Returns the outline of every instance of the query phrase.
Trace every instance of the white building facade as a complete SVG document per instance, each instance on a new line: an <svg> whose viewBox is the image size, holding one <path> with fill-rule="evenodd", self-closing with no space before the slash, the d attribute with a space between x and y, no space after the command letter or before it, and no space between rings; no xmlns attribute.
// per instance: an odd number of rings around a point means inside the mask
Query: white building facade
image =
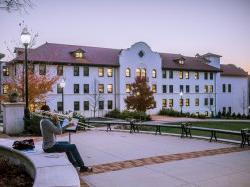
<svg viewBox="0 0 250 187"><path fill-rule="evenodd" d="M148 111L149 114L156 114L163 108L171 108L178 111L210 115L214 115L219 112L225 112L247 114L248 98L248 80L247 73L233 65L221 65L220 60L221 56L209 53L201 56L189 57L178 54L162 53L153 52L145 42L139 42L132 45L130 48L122 50L58 44L46 43L30 51L28 56L29 62L34 67L35 73L48 76L59 76L58 85L54 85L52 90L47 96L46 103L53 110L62 111L62 94L59 85L60 81L64 79L66 83L64 90L64 111L77 111L88 117L94 116L104 116L107 112L116 109L123 111L127 108L124 100L130 92L130 84L135 81L136 76L145 76L151 88L154 92L154 96L156 103L155 108ZM24 57L22 50L17 50L17 57L7 64L9 75L4 74L3 79L7 79L18 71L22 71L22 65ZM7 88L3 86L2 92L6 93Z"/></svg>

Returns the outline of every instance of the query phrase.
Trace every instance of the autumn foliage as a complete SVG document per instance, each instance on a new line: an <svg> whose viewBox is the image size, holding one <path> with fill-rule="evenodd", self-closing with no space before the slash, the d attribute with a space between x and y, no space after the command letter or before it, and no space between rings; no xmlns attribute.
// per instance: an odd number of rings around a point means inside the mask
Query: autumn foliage
<svg viewBox="0 0 250 187"><path fill-rule="evenodd" d="M135 110L139 112L146 112L146 110L154 108L155 101L154 98L153 93L150 88L148 84L146 79L142 77L137 77L135 80L135 82L131 84L131 91L128 97L124 100L127 106L127 109L130 109Z"/></svg>
<svg viewBox="0 0 250 187"><path fill-rule="evenodd" d="M28 74L28 95L29 107L30 109L39 104L44 103L46 98L46 94L50 91L52 91L52 86L58 81L59 77L57 76L43 75L39 75L30 71ZM19 95L21 101L25 96L23 98L23 89L25 78L23 81L23 75L22 74L14 76L7 81L3 83L8 85L8 93L10 94L16 91ZM2 95L0 98L5 101L8 100L8 95Z"/></svg>

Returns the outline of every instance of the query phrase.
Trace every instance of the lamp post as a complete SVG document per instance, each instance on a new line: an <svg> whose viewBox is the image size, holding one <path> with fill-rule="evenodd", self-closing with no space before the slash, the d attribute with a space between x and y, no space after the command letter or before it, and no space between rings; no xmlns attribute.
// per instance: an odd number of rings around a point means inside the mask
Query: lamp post
<svg viewBox="0 0 250 187"><path fill-rule="evenodd" d="M183 97L182 99L183 94L182 90L180 93L181 101L181 113L182 115L183 102Z"/></svg>
<svg viewBox="0 0 250 187"><path fill-rule="evenodd" d="M29 114L30 114L28 106L29 106L28 99L28 63L27 54L28 56L27 48L31 40L31 36L29 32L28 31L27 27L25 27L22 32L21 35L21 41L25 48L25 98L26 106L24 112L24 116L25 118L29 118L30 117Z"/></svg>
<svg viewBox="0 0 250 187"><path fill-rule="evenodd" d="M62 88L62 111L64 114L64 88L66 84L64 79L62 79L60 83L60 87Z"/></svg>

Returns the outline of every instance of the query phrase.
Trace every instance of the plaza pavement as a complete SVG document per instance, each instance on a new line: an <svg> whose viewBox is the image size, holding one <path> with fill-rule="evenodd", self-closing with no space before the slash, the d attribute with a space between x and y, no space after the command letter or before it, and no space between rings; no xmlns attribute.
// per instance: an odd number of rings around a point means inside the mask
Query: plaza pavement
<svg viewBox="0 0 250 187"><path fill-rule="evenodd" d="M83 181L82 186L105 187L141 187L189 186L218 186L227 187L229 186L246 187L250 186L250 152L248 148L242 149L238 147L240 145L210 142L206 140L202 140L186 138L182 138L171 136L158 136L150 134L132 134L121 132L107 132L96 130L74 134L71 142L76 144L87 166L93 166L95 172L82 174L80 176ZM66 136L58 138L58 140L67 140Z"/></svg>

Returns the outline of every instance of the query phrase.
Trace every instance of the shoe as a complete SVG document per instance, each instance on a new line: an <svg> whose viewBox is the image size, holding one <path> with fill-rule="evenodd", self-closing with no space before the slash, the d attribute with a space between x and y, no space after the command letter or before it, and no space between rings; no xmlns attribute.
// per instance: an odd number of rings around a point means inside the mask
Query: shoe
<svg viewBox="0 0 250 187"><path fill-rule="evenodd" d="M93 168L85 166L81 166L83 167L80 167L80 172L93 172Z"/></svg>

